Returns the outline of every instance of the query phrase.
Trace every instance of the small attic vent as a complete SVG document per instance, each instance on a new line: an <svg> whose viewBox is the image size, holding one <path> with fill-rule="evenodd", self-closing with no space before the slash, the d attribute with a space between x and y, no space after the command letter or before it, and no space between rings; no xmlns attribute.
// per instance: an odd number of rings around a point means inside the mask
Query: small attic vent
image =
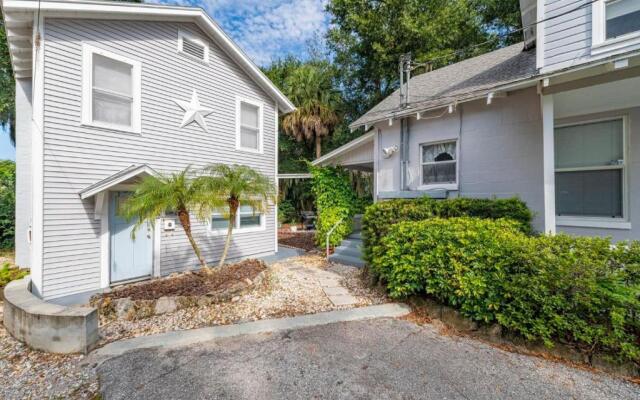
<svg viewBox="0 0 640 400"><path fill-rule="evenodd" d="M208 61L208 55L209 49L207 43L202 40L184 32L179 32L179 51L180 51L199 60L206 62Z"/></svg>

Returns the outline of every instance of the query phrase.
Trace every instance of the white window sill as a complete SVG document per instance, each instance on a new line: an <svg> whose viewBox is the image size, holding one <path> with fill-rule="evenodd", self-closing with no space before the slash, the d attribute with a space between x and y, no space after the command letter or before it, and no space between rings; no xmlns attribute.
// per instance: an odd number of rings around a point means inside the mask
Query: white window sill
<svg viewBox="0 0 640 400"><path fill-rule="evenodd" d="M456 183L448 183L444 184L434 184L424 185L418 186L418 190L422 191L426 191L439 189L452 190L458 190L458 184Z"/></svg>
<svg viewBox="0 0 640 400"><path fill-rule="evenodd" d="M630 230L631 228L631 222L623 220L613 219L568 217L556 217L556 226L578 227L597 228L611 229Z"/></svg>
<svg viewBox="0 0 640 400"><path fill-rule="evenodd" d="M234 228L232 231L232 236L236 234L240 234L256 232L265 231L267 227L263 226L259 226L261 227L241 228ZM228 231L226 230L228 229L220 230L213 230L209 228L207 233L211 236L226 236Z"/></svg>
<svg viewBox="0 0 640 400"><path fill-rule="evenodd" d="M630 46L640 45L640 32L635 32L626 35L611 39L606 40L600 43L595 43L592 45L591 54L595 56L613 52L620 50L627 51Z"/></svg>
<svg viewBox="0 0 640 400"><path fill-rule="evenodd" d="M137 135L141 134L141 129L112 124L103 123L97 122L82 122L82 126L90 128L98 128L104 130L123 132Z"/></svg>
<svg viewBox="0 0 640 400"><path fill-rule="evenodd" d="M255 154L263 154L263 152L261 149L257 149L241 147L236 147L236 151L245 152Z"/></svg>

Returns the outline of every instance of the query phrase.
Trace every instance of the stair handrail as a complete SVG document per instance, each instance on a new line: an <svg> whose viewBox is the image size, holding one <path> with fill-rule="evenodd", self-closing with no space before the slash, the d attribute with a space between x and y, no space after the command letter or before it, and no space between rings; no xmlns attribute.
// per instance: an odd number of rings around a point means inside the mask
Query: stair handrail
<svg viewBox="0 0 640 400"><path fill-rule="evenodd" d="M337 227L341 224L344 219L345 218L341 218L336 224L334 224L332 228L327 232L326 237L326 257L328 261L330 254L329 250L330 244L329 245L330 237L330 236Z"/></svg>

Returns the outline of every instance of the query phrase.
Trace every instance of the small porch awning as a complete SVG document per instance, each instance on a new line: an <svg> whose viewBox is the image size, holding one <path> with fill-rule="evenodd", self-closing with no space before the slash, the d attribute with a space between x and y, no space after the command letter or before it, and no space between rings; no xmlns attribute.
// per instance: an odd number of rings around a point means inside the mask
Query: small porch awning
<svg viewBox="0 0 640 400"><path fill-rule="evenodd" d="M325 166L329 165L336 166L342 166L346 168L367 171L373 171L374 155L374 146L375 132L374 130L355 139L336 149L313 161L311 165L318 166Z"/></svg>
<svg viewBox="0 0 640 400"><path fill-rule="evenodd" d="M147 165L145 164L139 166L133 165L91 185L79 192L80 199L87 199L99 194L119 184L128 183L135 183L140 181L144 176L158 176L157 172Z"/></svg>

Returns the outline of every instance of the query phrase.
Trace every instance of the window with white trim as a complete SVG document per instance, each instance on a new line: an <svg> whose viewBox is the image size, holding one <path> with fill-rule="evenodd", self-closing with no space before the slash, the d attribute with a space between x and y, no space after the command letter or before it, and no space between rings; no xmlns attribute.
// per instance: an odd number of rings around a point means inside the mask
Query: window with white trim
<svg viewBox="0 0 640 400"><path fill-rule="evenodd" d="M605 39L609 40L635 32L640 32L640 1L636 0L610 0L605 2Z"/></svg>
<svg viewBox="0 0 640 400"><path fill-rule="evenodd" d="M253 207L246 205L241 205L238 210L235 220L233 222L234 231L240 232L250 230L258 230L264 228L264 214L253 209ZM212 231L220 233L226 233L229 225L228 209L224 209L212 214L210 227Z"/></svg>
<svg viewBox="0 0 640 400"><path fill-rule="evenodd" d="M612 120L600 121L555 128L555 177L556 211L557 216L577 217L624 218L625 168L624 119L620 118Z"/></svg>
<svg viewBox="0 0 640 400"><path fill-rule="evenodd" d="M251 101L239 99L237 107L238 116L237 118L238 122L237 133L237 149L242 150L246 150L254 152L262 152L262 105L259 103Z"/></svg>
<svg viewBox="0 0 640 400"><path fill-rule="evenodd" d="M209 47L208 42L196 36L184 31L178 31L178 51L200 61L207 62L209 61Z"/></svg>
<svg viewBox="0 0 640 400"><path fill-rule="evenodd" d="M455 140L443 142L426 144L421 144L421 186L438 185L455 185L457 182L457 143Z"/></svg>
<svg viewBox="0 0 640 400"><path fill-rule="evenodd" d="M83 49L83 104L82 119L84 124L119 130L140 132L140 63L117 54L86 45Z"/></svg>

